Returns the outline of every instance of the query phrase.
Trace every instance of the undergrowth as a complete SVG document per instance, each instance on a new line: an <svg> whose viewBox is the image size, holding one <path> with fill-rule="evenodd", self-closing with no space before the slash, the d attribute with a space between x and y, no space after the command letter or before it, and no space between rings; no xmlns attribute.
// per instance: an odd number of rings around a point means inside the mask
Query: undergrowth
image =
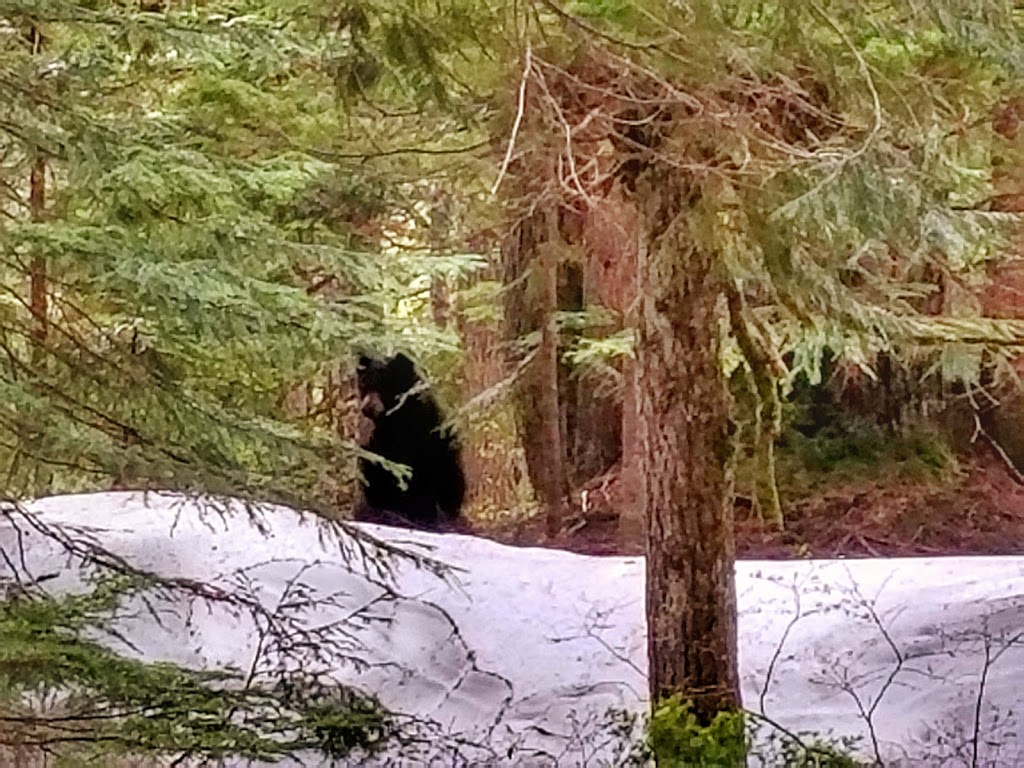
<svg viewBox="0 0 1024 768"><path fill-rule="evenodd" d="M8 581L0 609L0 711L0 748L33 749L59 758L62 765L110 765L114 757L190 755L203 759L218 759L230 756L275 761L299 751L310 751L331 759L375 751L386 742L392 730L388 717L373 700L349 689L309 694L280 685L267 689L247 684L240 673L228 670L194 671L169 663L149 663L125 657L95 641L94 637L114 634L110 617L134 597L143 597L154 586L141 577L105 576L97 579L88 592L53 597Z"/></svg>
<svg viewBox="0 0 1024 768"><path fill-rule="evenodd" d="M941 435L927 428L912 428L899 432L884 428L856 416L838 414L829 424L810 434L792 426L784 432L779 442L777 472L780 489L790 495L803 495L820 487L861 481L941 484L956 473L957 463L955 455Z"/></svg>
<svg viewBox="0 0 1024 768"><path fill-rule="evenodd" d="M646 768L656 763L659 768L781 768L860 768L869 764L859 760L851 754L856 746L856 740L831 741L816 734L794 734L757 715L741 711L718 713L711 724L702 726L689 705L678 695L661 702L650 717L642 718L634 713L616 710L609 713L611 726L624 746L614 764L636 768Z"/></svg>

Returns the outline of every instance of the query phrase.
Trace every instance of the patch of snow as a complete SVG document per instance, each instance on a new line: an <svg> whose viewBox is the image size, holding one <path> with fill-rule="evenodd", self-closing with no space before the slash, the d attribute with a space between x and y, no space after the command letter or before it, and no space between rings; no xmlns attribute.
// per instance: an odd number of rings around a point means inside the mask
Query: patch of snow
<svg viewBox="0 0 1024 768"><path fill-rule="evenodd" d="M158 613L125 610L116 620L117 631L130 645L105 637L120 652L197 668L232 666L258 675L276 664L288 662L372 693L390 710L428 719L452 740L439 739L417 762L440 759L446 764L584 765L610 756L610 747L594 734L610 707L641 711L646 699L646 662L642 558L588 557L553 550L513 548L470 536L428 534L364 525L359 528L393 545L417 551L453 568L446 578L401 560L388 578L366 570L348 533L333 541L310 516L282 507L263 506L257 518L240 502L220 501L220 513L205 508L209 502L169 494L100 493L42 499L25 506L39 522L71 537L90 537L134 567L168 578L192 580L251 601L253 611L174 592L157 597ZM977 744L977 765L1024 765L1020 713L1024 699L1024 557L737 563L742 688L745 706L794 732L861 737L859 752L888 765L970 765ZM81 588L81 579L62 544L13 515L0 525L3 576L54 576L44 585L56 591ZM298 662L265 643L267 616L316 631L325 643Z"/></svg>

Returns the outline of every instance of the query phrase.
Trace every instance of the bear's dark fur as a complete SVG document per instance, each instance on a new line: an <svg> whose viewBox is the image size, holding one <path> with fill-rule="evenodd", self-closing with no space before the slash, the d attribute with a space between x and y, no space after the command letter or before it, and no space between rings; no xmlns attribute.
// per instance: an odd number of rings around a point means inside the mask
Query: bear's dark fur
<svg viewBox="0 0 1024 768"><path fill-rule="evenodd" d="M387 468L364 458L358 461L363 480L362 496L354 511L356 520L432 530L460 529L460 517L466 489L458 440L451 430L444 427L444 419L440 408L410 359L401 353L388 360L363 355L358 359L357 386L361 412L372 424L369 438L363 441L363 448L391 462L408 467L411 472L403 489L398 477Z"/></svg>

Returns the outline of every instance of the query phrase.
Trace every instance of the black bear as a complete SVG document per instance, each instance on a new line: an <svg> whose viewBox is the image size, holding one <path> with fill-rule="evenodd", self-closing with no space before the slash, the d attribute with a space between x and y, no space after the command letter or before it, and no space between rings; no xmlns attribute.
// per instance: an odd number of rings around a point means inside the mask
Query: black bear
<svg viewBox="0 0 1024 768"><path fill-rule="evenodd" d="M407 355L400 353L389 359L381 359L363 355L359 357L356 380L361 413L373 424L370 436L361 443L365 449L393 463L406 466L411 472L404 484L391 470L369 459L360 458L359 465L363 480L362 496L353 514L356 520L433 530L458 528L466 489L458 439L445 425L441 409Z"/></svg>

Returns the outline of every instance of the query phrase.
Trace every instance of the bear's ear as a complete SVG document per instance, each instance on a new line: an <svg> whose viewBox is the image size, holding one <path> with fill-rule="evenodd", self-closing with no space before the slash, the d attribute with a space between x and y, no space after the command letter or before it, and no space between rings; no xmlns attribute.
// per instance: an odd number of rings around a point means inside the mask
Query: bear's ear
<svg viewBox="0 0 1024 768"><path fill-rule="evenodd" d="M357 367L360 369L367 369L371 367L373 362L372 358L365 354L361 354L358 356Z"/></svg>
<svg viewBox="0 0 1024 768"><path fill-rule="evenodd" d="M398 352L393 358L389 367L395 372L405 377L411 377L415 375L415 366L412 360L402 352Z"/></svg>

